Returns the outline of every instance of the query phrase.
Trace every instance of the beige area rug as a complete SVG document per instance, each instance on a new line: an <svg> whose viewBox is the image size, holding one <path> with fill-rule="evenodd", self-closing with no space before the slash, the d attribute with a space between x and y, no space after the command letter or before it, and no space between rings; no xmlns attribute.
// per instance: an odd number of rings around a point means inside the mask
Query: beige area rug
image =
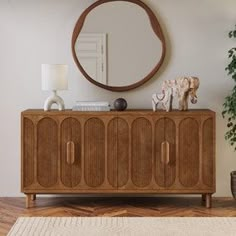
<svg viewBox="0 0 236 236"><path fill-rule="evenodd" d="M215 217L211 218L203 217L190 217L186 218L180 217L160 217L162 218L154 217L137 218L125 217L116 217L112 218L108 217L20 217L16 222L7 236L85 236L152 236L219 236L236 236L236 218L224 217Z"/></svg>

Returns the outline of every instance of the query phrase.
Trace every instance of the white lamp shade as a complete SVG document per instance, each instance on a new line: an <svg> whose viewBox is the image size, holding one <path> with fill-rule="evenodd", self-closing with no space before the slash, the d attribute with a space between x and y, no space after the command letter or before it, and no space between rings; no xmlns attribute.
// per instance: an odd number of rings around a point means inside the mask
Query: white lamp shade
<svg viewBox="0 0 236 236"><path fill-rule="evenodd" d="M68 73L68 65L56 64L42 64L41 72L42 78L42 90L67 90L68 88L68 81L67 77Z"/></svg>

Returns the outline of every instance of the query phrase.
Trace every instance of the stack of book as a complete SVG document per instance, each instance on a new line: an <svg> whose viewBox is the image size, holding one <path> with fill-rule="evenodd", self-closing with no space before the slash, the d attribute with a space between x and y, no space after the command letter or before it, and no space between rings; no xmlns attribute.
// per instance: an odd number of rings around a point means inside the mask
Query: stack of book
<svg viewBox="0 0 236 236"><path fill-rule="evenodd" d="M75 105L76 106L73 106L72 110L75 111L110 111L110 106L109 102L93 101L77 101Z"/></svg>

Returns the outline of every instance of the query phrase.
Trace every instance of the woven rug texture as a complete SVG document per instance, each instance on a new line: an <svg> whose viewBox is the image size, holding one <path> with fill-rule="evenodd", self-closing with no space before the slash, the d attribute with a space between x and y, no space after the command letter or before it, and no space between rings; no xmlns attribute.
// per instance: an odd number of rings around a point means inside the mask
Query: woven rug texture
<svg viewBox="0 0 236 236"><path fill-rule="evenodd" d="M159 217L144 217L140 218L124 217L19 217L16 222L8 234L8 236L155 236L223 236L236 236L236 218L232 217Z"/></svg>

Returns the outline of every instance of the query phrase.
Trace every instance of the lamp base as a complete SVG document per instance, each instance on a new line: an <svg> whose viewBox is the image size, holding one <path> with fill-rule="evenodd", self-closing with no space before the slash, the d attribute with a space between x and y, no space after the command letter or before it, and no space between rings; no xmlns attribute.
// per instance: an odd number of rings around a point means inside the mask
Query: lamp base
<svg viewBox="0 0 236 236"><path fill-rule="evenodd" d="M59 96L57 95L56 91L53 91L53 95L52 95L49 97L47 99L44 104L44 111L48 111L51 110L51 107L55 102L58 106L58 110L61 111L65 109L65 107L63 99Z"/></svg>

